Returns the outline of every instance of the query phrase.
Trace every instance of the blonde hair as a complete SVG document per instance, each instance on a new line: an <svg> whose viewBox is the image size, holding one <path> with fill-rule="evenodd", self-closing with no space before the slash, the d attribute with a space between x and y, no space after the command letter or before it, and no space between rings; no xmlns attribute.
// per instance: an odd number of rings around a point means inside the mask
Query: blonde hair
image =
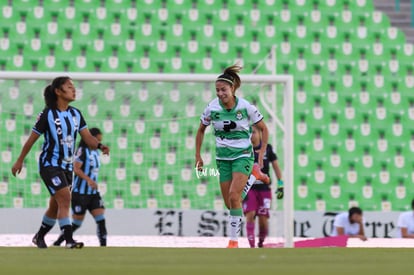
<svg viewBox="0 0 414 275"><path fill-rule="evenodd" d="M226 68L225 67L224 73L219 76L218 77L216 81L224 81L230 84L234 89L235 92L241 85L241 80L238 74L241 70L242 68L239 64L235 64Z"/></svg>

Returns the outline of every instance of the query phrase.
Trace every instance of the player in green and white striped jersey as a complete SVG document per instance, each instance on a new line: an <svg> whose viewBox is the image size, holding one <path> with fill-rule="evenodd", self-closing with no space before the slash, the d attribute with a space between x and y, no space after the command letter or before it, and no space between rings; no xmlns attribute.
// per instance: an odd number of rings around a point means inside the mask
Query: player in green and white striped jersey
<svg viewBox="0 0 414 275"><path fill-rule="evenodd" d="M201 116L201 121L196 138L196 167L201 170L203 166L203 161L200 153L206 127L210 125L214 126L214 133L216 137L216 159L217 165L220 175L220 181L221 191L226 207L230 209L230 239L228 247L233 248L238 247L238 237L241 225L241 219L243 215L241 200L243 191L248 181L251 183L257 179L268 181L268 177L261 173L260 169L263 165L263 158L268 140L268 130L266 125L263 121L263 117L256 107L252 105L246 100L235 95L236 90L240 87L241 81L238 74L241 69L239 65L233 65L225 69L224 73L219 76L216 80L216 92L217 98L210 102ZM253 167L254 161L254 157L253 150L250 138L252 132L251 125L255 124L262 133L262 146L258 154L258 158L259 166Z"/></svg>

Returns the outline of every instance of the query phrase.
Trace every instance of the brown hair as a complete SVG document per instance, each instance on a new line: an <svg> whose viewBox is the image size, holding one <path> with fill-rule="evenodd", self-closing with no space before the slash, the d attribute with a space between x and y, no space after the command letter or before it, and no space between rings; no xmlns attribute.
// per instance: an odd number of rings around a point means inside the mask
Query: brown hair
<svg viewBox="0 0 414 275"><path fill-rule="evenodd" d="M234 65L227 67L221 75L219 76L218 77L216 81L224 81L230 84L234 89L235 92L241 85L241 80L238 74L241 71L242 67L238 64L234 64Z"/></svg>
<svg viewBox="0 0 414 275"><path fill-rule="evenodd" d="M51 84L48 85L44 90L44 98L45 104L48 108L55 109L57 108L57 96L55 92L55 89L60 89L62 86L66 81L71 79L70 77L66 76L62 76L54 79Z"/></svg>

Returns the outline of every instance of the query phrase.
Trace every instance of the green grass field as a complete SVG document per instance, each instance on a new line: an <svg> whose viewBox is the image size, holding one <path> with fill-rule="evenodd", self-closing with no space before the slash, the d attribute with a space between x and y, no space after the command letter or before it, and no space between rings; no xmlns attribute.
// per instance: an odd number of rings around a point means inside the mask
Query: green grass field
<svg viewBox="0 0 414 275"><path fill-rule="evenodd" d="M0 247L0 274L72 274L98 274L102 275L111 274L165 274L174 275L191 274L195 275L202 274L214 275L219 274L248 274L252 275L267 274L304 274L309 275L318 274L367 274L383 275L396 274L412 274L414 266L414 249L337 248L301 249L213 249L161 248L119 248L109 247L105 248L93 247L87 247L81 250L70 250L52 247L44 250L31 247L23 248L14 248Z"/></svg>

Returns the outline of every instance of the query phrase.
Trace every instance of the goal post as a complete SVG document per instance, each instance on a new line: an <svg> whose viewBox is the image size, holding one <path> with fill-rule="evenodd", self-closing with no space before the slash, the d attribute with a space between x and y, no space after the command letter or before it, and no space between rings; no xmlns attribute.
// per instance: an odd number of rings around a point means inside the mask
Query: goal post
<svg viewBox="0 0 414 275"><path fill-rule="evenodd" d="M283 118L281 121L275 113L270 115L274 124L273 129L277 127L284 132L283 147L284 152L282 163L285 183L284 188L285 193L283 203L283 223L284 241L285 247L293 247L294 199L294 140L293 103L294 99L293 86L293 76L289 75L262 75L258 74L252 75L247 75L241 74L242 87L246 84L282 85L283 93L283 104L278 106L283 114ZM214 83L217 75L209 74L166 74L144 73L94 73L64 72L0 72L0 81L5 80L12 80L16 81L23 80L38 80L49 81L58 76L66 75L72 78L75 82L80 81L104 81L109 82L113 81L134 82L157 82L180 83ZM249 92L244 92L245 95Z"/></svg>

